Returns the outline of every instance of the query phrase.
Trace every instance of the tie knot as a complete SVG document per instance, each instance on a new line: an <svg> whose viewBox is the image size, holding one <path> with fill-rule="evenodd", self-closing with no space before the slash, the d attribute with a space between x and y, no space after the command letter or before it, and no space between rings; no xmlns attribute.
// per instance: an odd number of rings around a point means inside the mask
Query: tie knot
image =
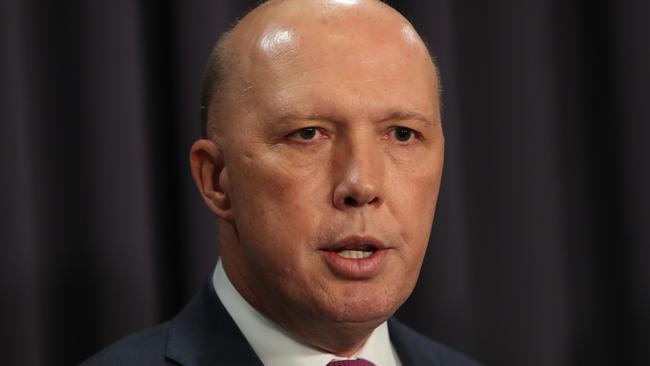
<svg viewBox="0 0 650 366"><path fill-rule="evenodd" d="M333 361L329 362L326 366L375 366L374 364L366 360L362 359L357 359L355 360L345 360Z"/></svg>

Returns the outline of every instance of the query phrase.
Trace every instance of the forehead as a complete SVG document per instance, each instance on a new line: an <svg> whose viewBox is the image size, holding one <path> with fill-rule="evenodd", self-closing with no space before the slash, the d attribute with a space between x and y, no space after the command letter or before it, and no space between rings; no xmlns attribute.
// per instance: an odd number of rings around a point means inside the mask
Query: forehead
<svg viewBox="0 0 650 366"><path fill-rule="evenodd" d="M357 11L352 8L348 11L322 11L308 16L287 12L269 20L252 19L258 30L248 32L241 71L243 77L246 81L246 89L256 99L254 104L276 110L283 108L300 108L308 109L343 101L349 104L381 104L392 110L404 104L414 105L416 109L435 109L437 102L437 89L435 71L426 49L417 33L407 21L394 13Z"/></svg>

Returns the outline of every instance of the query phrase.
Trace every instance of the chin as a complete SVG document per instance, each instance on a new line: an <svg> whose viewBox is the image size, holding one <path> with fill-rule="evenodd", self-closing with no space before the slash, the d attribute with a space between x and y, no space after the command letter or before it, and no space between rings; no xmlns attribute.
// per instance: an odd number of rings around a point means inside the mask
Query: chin
<svg viewBox="0 0 650 366"><path fill-rule="evenodd" d="M322 312L332 321L336 323L361 324L367 324L375 327L390 318L409 296L411 292L403 293L403 289L378 289L366 286L346 286L345 289L337 291L331 299L332 300L320 305L326 308Z"/></svg>

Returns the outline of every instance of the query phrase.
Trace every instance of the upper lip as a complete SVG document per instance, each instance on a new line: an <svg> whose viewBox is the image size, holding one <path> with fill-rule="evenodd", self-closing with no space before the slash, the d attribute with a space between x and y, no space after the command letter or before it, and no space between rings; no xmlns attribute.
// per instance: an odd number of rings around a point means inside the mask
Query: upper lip
<svg viewBox="0 0 650 366"><path fill-rule="evenodd" d="M382 241L372 236L366 235L353 235L344 238L334 243L324 246L319 249L326 251L340 251L346 249L354 250L355 249L359 250L368 249L375 251L378 250L386 249L387 247Z"/></svg>

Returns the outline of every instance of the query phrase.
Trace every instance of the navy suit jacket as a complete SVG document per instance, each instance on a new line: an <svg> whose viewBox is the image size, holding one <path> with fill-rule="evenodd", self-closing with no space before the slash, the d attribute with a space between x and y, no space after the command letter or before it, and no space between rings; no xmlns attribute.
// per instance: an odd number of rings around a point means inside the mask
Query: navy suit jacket
<svg viewBox="0 0 650 366"><path fill-rule="evenodd" d="M95 355L81 364L83 366L158 366L167 365L200 366L262 366L261 362L221 303L217 296L211 281L207 281L206 286L188 303L184 309L171 320L155 327L126 337ZM434 365L439 366L476 366L480 364L421 335L394 319L390 319L388 323L389 335L401 361L404 366Z"/></svg>

